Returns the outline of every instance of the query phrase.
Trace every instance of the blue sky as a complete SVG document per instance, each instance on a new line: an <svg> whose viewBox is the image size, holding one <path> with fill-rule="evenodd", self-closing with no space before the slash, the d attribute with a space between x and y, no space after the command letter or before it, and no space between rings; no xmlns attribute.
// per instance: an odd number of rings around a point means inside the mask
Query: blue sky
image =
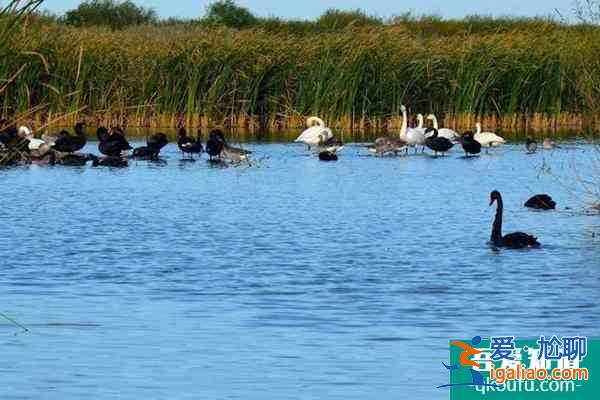
<svg viewBox="0 0 600 400"><path fill-rule="evenodd" d="M500 16L532 16L537 15L546 16L554 13L554 9L558 9L566 17L571 16L572 0L361 0L291 0L238 0L237 3L249 8L256 14L262 16L276 16L286 18L311 19L321 14L328 8L353 9L359 8L375 15L385 17L402 13L411 10L418 14L428 14L433 13L448 17L460 17L470 14L480 14ZM210 0L134 0L134 2L156 9L161 17L175 16L179 17L192 18L202 15ZM60 13L76 7L81 1L77 0L46 0L44 8Z"/></svg>

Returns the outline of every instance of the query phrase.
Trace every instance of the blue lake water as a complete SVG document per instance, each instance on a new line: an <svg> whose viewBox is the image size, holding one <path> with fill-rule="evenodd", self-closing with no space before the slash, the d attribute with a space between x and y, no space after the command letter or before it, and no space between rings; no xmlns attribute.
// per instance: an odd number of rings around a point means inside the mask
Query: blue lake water
<svg viewBox="0 0 600 400"><path fill-rule="evenodd" d="M0 216L0 310L31 330L25 334L2 318L0 322L0 399L16 399L322 399L448 399L448 391L435 388L450 381L441 361L448 362L448 340L500 334L528 338L554 334L600 336L600 216L579 213L584 205L575 170L586 177L596 152L588 146L571 142L571 148L525 156L522 145L507 146L489 155L467 160L458 152L437 160L423 155L381 159L367 156L361 147L349 146L335 163L322 163L294 144L248 144L256 159L252 167L212 168L204 161L182 163L175 144L164 150L165 165L134 162L127 169L40 167L33 166L0 170L1 199ZM487 245L495 209L488 207L490 190L499 189L505 197L505 232L521 230L537 235L544 246L536 251L492 251ZM559 211L547 213L527 211L521 205L535 193L550 193L559 204Z"/></svg>

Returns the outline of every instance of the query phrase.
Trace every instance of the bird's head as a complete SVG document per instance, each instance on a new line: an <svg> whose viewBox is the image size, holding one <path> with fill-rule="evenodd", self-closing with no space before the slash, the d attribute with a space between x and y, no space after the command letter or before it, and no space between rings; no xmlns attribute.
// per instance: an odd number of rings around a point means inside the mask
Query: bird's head
<svg viewBox="0 0 600 400"><path fill-rule="evenodd" d="M82 133L86 125L86 123L84 122L78 122L75 126L74 128L76 133Z"/></svg>
<svg viewBox="0 0 600 400"><path fill-rule="evenodd" d="M25 138L29 139L33 138L33 134L30 128L26 126L20 126L18 129L18 136L21 138Z"/></svg>
<svg viewBox="0 0 600 400"><path fill-rule="evenodd" d="M497 201L501 199L501 194L496 190L495 190L491 192L490 197L490 206L491 206Z"/></svg>

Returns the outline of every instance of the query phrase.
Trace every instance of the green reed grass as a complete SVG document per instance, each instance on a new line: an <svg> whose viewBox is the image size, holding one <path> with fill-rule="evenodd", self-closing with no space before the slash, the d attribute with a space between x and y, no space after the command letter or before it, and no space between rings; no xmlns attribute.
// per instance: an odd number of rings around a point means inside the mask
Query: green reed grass
<svg viewBox="0 0 600 400"><path fill-rule="evenodd" d="M7 116L42 103L48 104L41 119L86 107L86 113L100 120L135 125L175 125L181 121L193 124L290 128L301 124L304 115L320 115L331 124L351 128L386 127L396 124L401 103L408 105L411 112L436 112L449 125L468 126L478 118L504 126L510 121L517 125L594 125L599 111L597 101L600 88L600 28L563 25L543 20L484 20L449 21L400 19L393 23L300 34L276 27L241 30L185 24L134 27L117 31L101 28L72 28L44 19L32 20L20 27L19 36L6 51L7 55L0 66L0 78L7 79L23 64L29 65L0 96L1 112Z"/></svg>

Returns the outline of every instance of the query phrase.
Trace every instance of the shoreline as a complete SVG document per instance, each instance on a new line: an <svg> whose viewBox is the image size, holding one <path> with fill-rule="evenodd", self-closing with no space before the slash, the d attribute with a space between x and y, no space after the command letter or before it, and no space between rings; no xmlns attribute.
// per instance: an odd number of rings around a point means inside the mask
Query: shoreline
<svg viewBox="0 0 600 400"><path fill-rule="evenodd" d="M181 122L191 134L200 129L205 133L214 127L219 127L229 132L253 136L276 136L283 139L287 135L300 132L304 129L306 117L298 116L273 116L265 117L233 116L219 119L202 116L187 117L178 115L151 116L135 114L131 115L89 115L81 114L71 115L66 118L60 118L60 123L48 123L48 121L59 121L58 117L51 114L37 115L27 120L35 127L44 127L49 130L72 126L83 119L90 126L121 126L130 130L159 130L174 131ZM524 115L478 117L468 114L449 116L439 120L440 126L463 132L475 129L475 122L481 122L484 130L491 130L504 135L507 139L520 140L530 136L550 135L561 138L571 138L585 136L594 136L600 129L600 116L586 116L579 114L564 113L557 115L534 114L530 116ZM402 115L386 118L363 118L355 121L350 117L338 119L325 119L327 123L334 131L356 138L368 138L374 135L400 132L402 124ZM409 118L409 127L416 125L416 116L412 114Z"/></svg>

